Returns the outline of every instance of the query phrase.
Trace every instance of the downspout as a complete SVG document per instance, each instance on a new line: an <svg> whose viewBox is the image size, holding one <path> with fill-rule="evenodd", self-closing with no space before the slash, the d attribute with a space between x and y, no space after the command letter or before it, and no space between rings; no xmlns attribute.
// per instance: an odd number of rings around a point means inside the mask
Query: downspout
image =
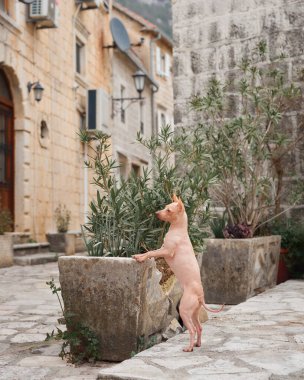
<svg viewBox="0 0 304 380"><path fill-rule="evenodd" d="M88 211L88 170L84 163L86 160L87 162L88 154L88 148L86 143L85 142L84 146L83 169L83 180L84 202L84 210L83 208L84 216L84 223L87 223ZM80 3L77 7L72 19L73 21L73 69L75 73L76 71L76 48L75 50L76 42L76 21L81 8L81 4ZM77 111L77 104L76 89L75 91L75 107ZM78 121L77 118L77 112L75 112L75 124L76 126Z"/></svg>
<svg viewBox="0 0 304 380"><path fill-rule="evenodd" d="M154 87L152 83L150 87L151 89L151 122L152 134L152 138L156 136L157 132L156 130L155 115L155 94L158 90L159 89ZM151 39L150 42L150 74L153 79L155 78L154 73L154 48L155 42L161 38L161 33L159 32L156 37ZM152 155L152 181L154 181L155 175L155 157L153 153Z"/></svg>
<svg viewBox="0 0 304 380"><path fill-rule="evenodd" d="M155 117L155 100L154 95L158 90L157 88L155 91L155 87L151 84L151 116L152 120L151 124L152 130L152 136L153 138L156 134ZM161 38L161 33L159 32L157 36L154 38L150 40L150 74L153 79L155 78L154 73L154 48L155 42Z"/></svg>

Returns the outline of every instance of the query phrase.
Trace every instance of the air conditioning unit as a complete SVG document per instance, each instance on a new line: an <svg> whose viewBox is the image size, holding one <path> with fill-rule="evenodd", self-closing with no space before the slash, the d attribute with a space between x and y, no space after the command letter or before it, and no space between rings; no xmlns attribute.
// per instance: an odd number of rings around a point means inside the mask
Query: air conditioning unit
<svg viewBox="0 0 304 380"><path fill-rule="evenodd" d="M76 5L82 4L81 5L81 10L85 10L94 9L98 8L102 1L100 0L77 0L75 1Z"/></svg>
<svg viewBox="0 0 304 380"><path fill-rule="evenodd" d="M29 7L29 17L28 21L37 23L37 28L51 28L58 27L59 15L59 9L56 4L56 0L34 0Z"/></svg>
<svg viewBox="0 0 304 380"><path fill-rule="evenodd" d="M98 130L103 130L104 132L108 132L109 124L109 95L102 89L91 89L93 90L88 90L87 95L87 113L86 126L87 130L91 131Z"/></svg>

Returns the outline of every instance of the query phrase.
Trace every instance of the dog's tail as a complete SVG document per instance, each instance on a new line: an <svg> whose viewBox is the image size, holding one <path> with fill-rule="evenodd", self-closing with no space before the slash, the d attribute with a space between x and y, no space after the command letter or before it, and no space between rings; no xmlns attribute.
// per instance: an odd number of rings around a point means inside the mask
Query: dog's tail
<svg viewBox="0 0 304 380"><path fill-rule="evenodd" d="M225 305L226 304L220 305L222 306L218 309L212 309L207 307L205 303L204 296L205 295L201 295L199 298L199 301L202 306L206 310L213 313L218 313L222 311Z"/></svg>

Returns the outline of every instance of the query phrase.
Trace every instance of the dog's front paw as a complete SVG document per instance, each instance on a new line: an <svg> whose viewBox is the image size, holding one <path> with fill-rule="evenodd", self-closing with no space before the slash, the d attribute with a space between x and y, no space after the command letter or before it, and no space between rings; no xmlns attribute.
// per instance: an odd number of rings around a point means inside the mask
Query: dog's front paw
<svg viewBox="0 0 304 380"><path fill-rule="evenodd" d="M146 260L147 258L146 254L135 254L137 255L133 255L132 258L136 260L138 262L142 262Z"/></svg>

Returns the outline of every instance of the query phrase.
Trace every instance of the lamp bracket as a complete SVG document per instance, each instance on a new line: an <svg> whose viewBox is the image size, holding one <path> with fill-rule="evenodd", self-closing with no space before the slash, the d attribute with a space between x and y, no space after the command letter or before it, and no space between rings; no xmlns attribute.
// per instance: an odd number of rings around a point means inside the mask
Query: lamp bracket
<svg viewBox="0 0 304 380"><path fill-rule="evenodd" d="M39 83L37 82L39 81L34 82L30 82L30 80L27 84L27 88L29 93L30 93L33 86Z"/></svg>
<svg viewBox="0 0 304 380"><path fill-rule="evenodd" d="M114 102L116 101L120 101L121 103L121 105L119 111L124 111L132 104L138 101L144 100L145 98L140 96L139 97L121 98L112 98L112 118L114 117L117 112L115 112L114 107ZM124 108L123 106L123 102L125 101L129 101L129 102Z"/></svg>

